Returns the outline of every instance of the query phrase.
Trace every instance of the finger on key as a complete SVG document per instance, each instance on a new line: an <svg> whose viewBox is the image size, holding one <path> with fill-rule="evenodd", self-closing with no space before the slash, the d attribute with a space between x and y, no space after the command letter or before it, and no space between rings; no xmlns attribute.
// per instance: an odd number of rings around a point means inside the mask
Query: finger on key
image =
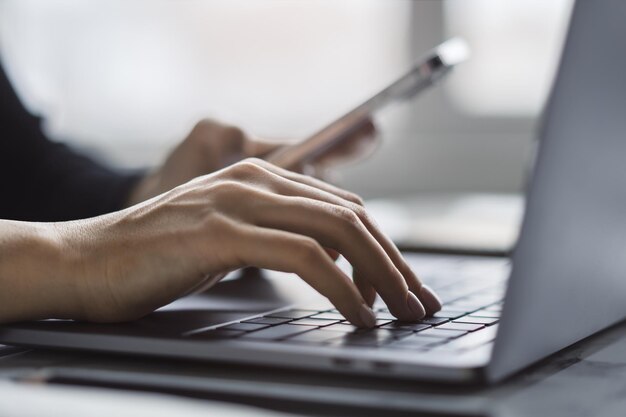
<svg viewBox="0 0 626 417"><path fill-rule="evenodd" d="M402 320L418 320L424 316L425 311L418 299L409 291L405 280L379 244L365 227L354 212L344 207L303 197L290 197L271 195L266 197L260 196L256 199L257 203L253 216L249 221L260 226L283 230L311 237L322 245L336 250L342 254L352 266L361 272L363 277L376 289L395 316Z"/></svg>
<svg viewBox="0 0 626 417"><path fill-rule="evenodd" d="M417 276L408 265L395 245L380 229L376 223L360 204L353 202L361 199L351 195L349 199L343 197L340 189L329 185L323 188L318 188L312 185L314 181L323 182L303 176L306 181L294 175L293 177L295 183L280 183L282 189L276 190L286 195L299 195L343 206L355 212L372 235L377 240L404 278L410 290L419 300L427 314L431 315L440 310L442 305L438 296L427 286L423 285ZM340 190L336 193L334 189ZM411 301L416 305L415 300Z"/></svg>
<svg viewBox="0 0 626 417"><path fill-rule="evenodd" d="M240 266L253 266L268 269L295 273L321 294L328 298L333 305L354 325L360 327L372 327L376 324L374 312L366 304L353 282L341 271L315 239L281 230L275 230L249 225L238 226L239 244L234 247L234 254Z"/></svg>

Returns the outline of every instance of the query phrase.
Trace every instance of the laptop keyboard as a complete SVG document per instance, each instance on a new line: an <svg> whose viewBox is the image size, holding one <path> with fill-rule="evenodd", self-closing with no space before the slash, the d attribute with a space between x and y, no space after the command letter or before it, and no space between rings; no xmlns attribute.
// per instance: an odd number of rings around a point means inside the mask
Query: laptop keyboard
<svg viewBox="0 0 626 417"><path fill-rule="evenodd" d="M338 348L345 347L429 351L464 352L490 343L495 339L509 268L509 262L503 259L413 255L409 260L416 271L420 271L420 277L438 293L444 302L444 308L432 316L416 322L400 322L392 315L381 301L377 300L374 305L377 321L376 328L364 329L354 327L331 305L304 306L276 311L254 318L206 330L202 329L190 332L186 336L196 340L237 339L244 341L324 346Z"/></svg>

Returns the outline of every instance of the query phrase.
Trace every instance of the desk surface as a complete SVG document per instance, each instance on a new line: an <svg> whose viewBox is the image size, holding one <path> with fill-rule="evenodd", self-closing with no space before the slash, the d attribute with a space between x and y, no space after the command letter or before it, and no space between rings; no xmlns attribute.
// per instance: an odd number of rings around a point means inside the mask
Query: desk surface
<svg viewBox="0 0 626 417"><path fill-rule="evenodd" d="M188 397L224 400L280 410L303 415L345 415L358 410L360 416L379 415L382 409L388 416L435 412L458 415L521 416L608 416L623 415L626 404L626 321L565 350L509 380L494 387L470 387L448 386L367 378L340 377L296 371L243 367L222 364L170 361L91 354L34 350L0 357L0 378L41 374L42 371L59 373L61 383L77 383L107 387L121 385L126 389L166 392Z"/></svg>

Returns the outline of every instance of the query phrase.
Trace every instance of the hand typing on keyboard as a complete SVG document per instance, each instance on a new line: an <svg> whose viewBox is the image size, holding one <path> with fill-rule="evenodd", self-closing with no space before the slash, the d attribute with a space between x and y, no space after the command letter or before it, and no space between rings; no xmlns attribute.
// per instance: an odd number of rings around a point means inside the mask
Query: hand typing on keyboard
<svg viewBox="0 0 626 417"><path fill-rule="evenodd" d="M439 310L442 304L432 290L422 284L395 246L379 229L366 212L359 197L316 179L285 170L259 159L247 159L208 175L198 177L165 193L120 211L90 219L52 224L7 224L9 236L36 235L37 239L22 239L23 244L5 255L16 262L24 257L19 281L3 292L2 306L15 305L0 310L0 322L45 318L69 318L100 322L113 322L137 319L186 294L210 287L228 272L243 267L250 266L295 273L332 302L339 312L355 326L374 327L377 323L371 307L378 293L394 317L404 321L416 321ZM342 254L355 269L352 280L334 263L333 256ZM41 245L36 257L27 257L24 245Z"/></svg>
<svg viewBox="0 0 626 417"><path fill-rule="evenodd" d="M397 321L379 297L372 306L376 314L376 326L372 328L358 328L347 322L342 314L327 303L301 304L244 320L240 322L194 329L184 334L188 339L205 342L227 339L245 342L309 345L333 349L353 348L366 349L387 349L424 353L457 355L479 350L486 351L492 347L496 334L501 313L509 266L506 259L473 257L460 257L456 259L447 255L443 264L433 257L411 255L407 260L413 264L419 264L426 280L441 296L447 306L431 316L417 321L407 322Z"/></svg>

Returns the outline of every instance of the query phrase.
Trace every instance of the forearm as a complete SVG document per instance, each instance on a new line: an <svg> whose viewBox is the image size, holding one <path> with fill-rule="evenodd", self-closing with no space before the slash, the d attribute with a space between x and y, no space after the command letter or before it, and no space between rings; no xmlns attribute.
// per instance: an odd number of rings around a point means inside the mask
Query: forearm
<svg viewBox="0 0 626 417"><path fill-rule="evenodd" d="M0 220L0 322L4 323L17 321L50 318L65 318L73 316L81 309L75 283L67 270L66 259L59 236L54 223L36 223L5 220Z"/></svg>

